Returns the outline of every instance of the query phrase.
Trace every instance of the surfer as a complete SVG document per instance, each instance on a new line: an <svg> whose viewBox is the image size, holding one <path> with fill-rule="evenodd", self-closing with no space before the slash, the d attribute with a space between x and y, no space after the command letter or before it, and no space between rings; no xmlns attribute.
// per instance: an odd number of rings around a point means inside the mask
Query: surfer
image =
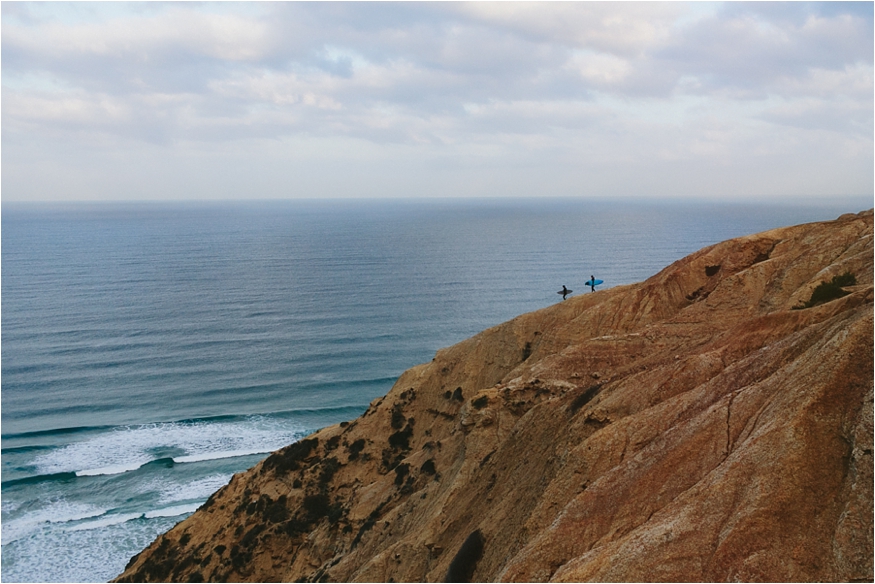
<svg viewBox="0 0 875 584"><path fill-rule="evenodd" d="M589 284L591 288L591 292L594 292L595 290L596 280L594 276L592 274L590 280L588 283Z"/></svg>
<svg viewBox="0 0 875 584"><path fill-rule="evenodd" d="M569 289L567 289L565 285L563 285L563 289L558 293L562 294L563 300L565 300L567 295L571 293L573 291Z"/></svg>

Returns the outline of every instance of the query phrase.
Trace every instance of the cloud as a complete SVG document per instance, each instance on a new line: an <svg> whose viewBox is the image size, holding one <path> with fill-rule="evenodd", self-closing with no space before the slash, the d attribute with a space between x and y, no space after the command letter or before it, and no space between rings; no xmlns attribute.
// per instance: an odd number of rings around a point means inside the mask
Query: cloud
<svg viewBox="0 0 875 584"><path fill-rule="evenodd" d="M867 21L847 13L826 17L801 12L802 8L786 2L762 7L757 3L728 3L725 9L682 30L673 40L672 44L659 52L657 58L686 75L698 77L704 88L718 90L730 87L756 98L774 90L772 79L805 78L812 69L843 70L849 65L864 64L872 68L872 19Z"/></svg>
<svg viewBox="0 0 875 584"><path fill-rule="evenodd" d="M673 27L678 17L687 10L681 4L673 3L632 2L628 3L594 2L574 2L545 5L539 2L499 3L461 3L459 10L481 21L504 27L539 42L552 44L557 43L576 49L605 52L628 58L636 57L649 52L670 41Z"/></svg>
<svg viewBox="0 0 875 584"><path fill-rule="evenodd" d="M609 87L628 78L632 72L633 68L630 61L613 55L583 52L573 54L567 66L577 72L587 81L598 87Z"/></svg>
<svg viewBox="0 0 875 584"><path fill-rule="evenodd" d="M52 20L29 26L8 25L3 27L4 43L15 51L46 60L55 59L65 60L86 58L90 56L116 59L127 58L134 62L169 55L199 55L216 59L235 61L253 61L265 55L271 43L268 24L250 17L227 14L212 14L174 6L164 12L147 16L128 16L92 23L71 24Z"/></svg>
<svg viewBox="0 0 875 584"><path fill-rule="evenodd" d="M766 192L785 193L795 182L776 175L798 167L790 158L839 169L822 171L840 192L871 182L873 123L872 4L746 3L304 3L6 3L2 4L4 188L6 197L33 196L21 168L33 169L35 151L55 152L65 160L89 157L106 162L106 173L132 176L139 157L198 160L189 167L158 163L156 167L197 174L229 163L228 152L252 160L238 149L245 142L267 162L256 164L276 182L287 175L288 159L309 160L319 151L318 166L330 173L357 173L390 189L424 180L447 181L446 169L454 165L477 186L496 181L513 191L538 181L520 176L524 168L557 192L572 193L575 179L630 195L671 181L669 169L687 173L724 173L723 179L755 167ZM623 173L622 188L611 184L606 169ZM772 161L772 178L751 153ZM347 163L365 150L368 163ZM92 190L112 197L106 182ZM363 181L334 181L340 189Z"/></svg>

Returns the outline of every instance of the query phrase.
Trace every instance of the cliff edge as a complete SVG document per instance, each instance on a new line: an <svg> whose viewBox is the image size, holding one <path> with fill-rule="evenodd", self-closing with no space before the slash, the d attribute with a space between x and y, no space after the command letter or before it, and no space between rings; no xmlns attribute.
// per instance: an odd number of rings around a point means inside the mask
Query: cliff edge
<svg viewBox="0 0 875 584"><path fill-rule="evenodd" d="M411 368L358 419L324 429L277 452L215 493L203 506L132 559L119 581L634 581L873 581L873 217L872 210L831 221L778 229L709 246L677 262L642 283L581 295L514 319L437 353L432 362ZM832 284L834 294L819 294Z"/></svg>

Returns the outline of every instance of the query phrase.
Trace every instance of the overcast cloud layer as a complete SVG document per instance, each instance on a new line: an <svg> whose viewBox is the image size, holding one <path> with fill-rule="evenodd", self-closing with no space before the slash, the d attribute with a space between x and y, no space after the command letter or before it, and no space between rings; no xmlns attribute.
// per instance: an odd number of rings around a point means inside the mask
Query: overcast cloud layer
<svg viewBox="0 0 875 584"><path fill-rule="evenodd" d="M2 3L2 200L284 198L301 197L533 196L660 197L791 201L809 197L873 196L873 3L531 3Z"/></svg>

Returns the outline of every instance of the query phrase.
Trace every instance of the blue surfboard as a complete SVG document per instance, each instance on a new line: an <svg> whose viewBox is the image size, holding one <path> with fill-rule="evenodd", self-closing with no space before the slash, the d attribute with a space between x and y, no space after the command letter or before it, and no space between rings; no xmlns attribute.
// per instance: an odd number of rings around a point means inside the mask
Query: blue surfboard
<svg viewBox="0 0 875 584"><path fill-rule="evenodd" d="M590 280L586 282L585 283L586 286L596 286L602 284L604 281L600 279L596 279L594 280Z"/></svg>

